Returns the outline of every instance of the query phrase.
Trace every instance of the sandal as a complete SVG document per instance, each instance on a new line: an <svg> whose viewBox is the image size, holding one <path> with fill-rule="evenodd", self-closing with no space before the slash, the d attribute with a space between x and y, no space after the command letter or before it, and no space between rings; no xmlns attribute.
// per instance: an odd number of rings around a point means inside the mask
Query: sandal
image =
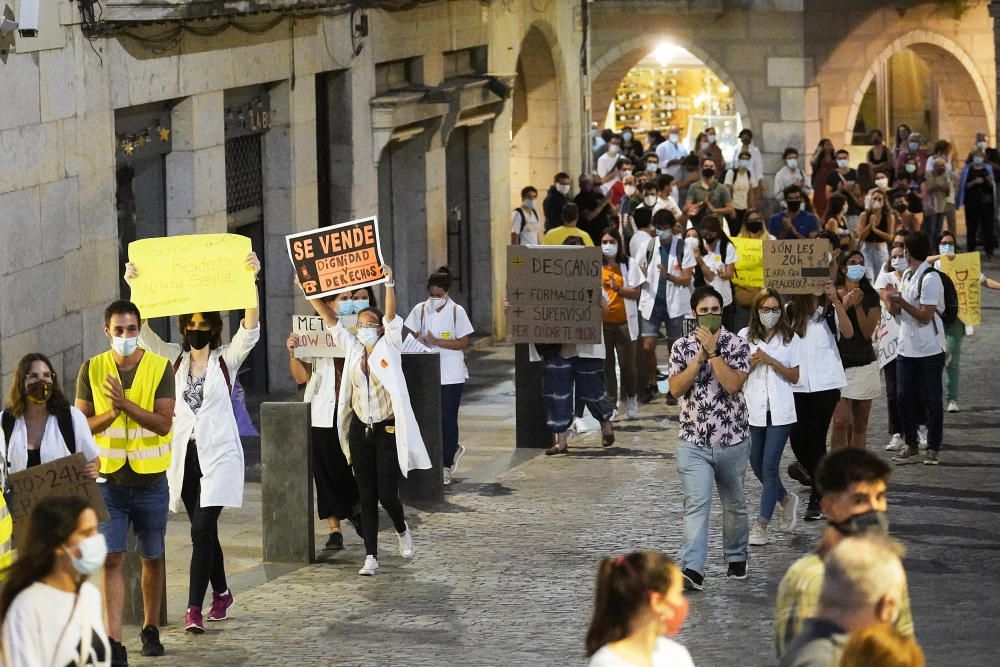
<svg viewBox="0 0 1000 667"><path fill-rule="evenodd" d="M545 455L549 456L552 455L563 454L568 451L568 443L564 442L560 443L557 442L556 444L549 448L545 450Z"/></svg>

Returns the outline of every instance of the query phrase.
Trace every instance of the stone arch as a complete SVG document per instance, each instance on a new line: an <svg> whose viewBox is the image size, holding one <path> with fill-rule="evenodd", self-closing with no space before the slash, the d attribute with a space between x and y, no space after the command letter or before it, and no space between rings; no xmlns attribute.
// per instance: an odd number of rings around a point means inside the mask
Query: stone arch
<svg viewBox="0 0 1000 667"><path fill-rule="evenodd" d="M843 134L845 145L851 144L854 126L866 91L886 62L895 54L907 48L913 51L927 64L943 93L946 104L945 114L950 130L948 138L959 152L971 146L976 132L986 130L992 142L995 137L996 113L993 103L993 96L981 74L969 54L954 41L942 35L924 30L913 30L895 39L882 50L864 74L852 97Z"/></svg>
<svg viewBox="0 0 1000 667"><path fill-rule="evenodd" d="M659 43L667 41L685 49L697 58L721 80L731 90L744 127L749 127L751 123L750 111L739 87L723 66L703 48L688 40L675 35L654 33L638 36L624 41L599 57L591 66L591 121L602 122L620 83L636 64L654 50Z"/></svg>

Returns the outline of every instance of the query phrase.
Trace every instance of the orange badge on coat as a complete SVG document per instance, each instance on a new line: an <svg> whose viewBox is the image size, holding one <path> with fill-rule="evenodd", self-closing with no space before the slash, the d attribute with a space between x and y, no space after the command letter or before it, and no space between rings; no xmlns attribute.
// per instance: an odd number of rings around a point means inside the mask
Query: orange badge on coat
<svg viewBox="0 0 1000 667"><path fill-rule="evenodd" d="M384 368L388 368L389 364L388 364L387 360L383 359L382 361L381 359L381 366Z"/></svg>

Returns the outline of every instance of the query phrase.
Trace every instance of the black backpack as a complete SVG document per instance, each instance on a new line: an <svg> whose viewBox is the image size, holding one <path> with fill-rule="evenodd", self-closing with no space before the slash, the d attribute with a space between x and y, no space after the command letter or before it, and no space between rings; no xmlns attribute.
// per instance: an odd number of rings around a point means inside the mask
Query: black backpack
<svg viewBox="0 0 1000 667"><path fill-rule="evenodd" d="M949 326L958 320L959 302L957 291L953 282L947 274L932 267L926 270L922 276L917 291L917 298L918 304L921 297L924 280L930 273L937 273L941 280L943 288L945 300L945 307L940 316L945 326ZM935 331L938 331L934 323Z"/></svg>
<svg viewBox="0 0 1000 667"><path fill-rule="evenodd" d="M56 415L58 426L69 453L73 455L76 451L75 435L71 412L69 409L64 412ZM2 422L2 429L7 447L9 448L10 439L12 434L16 419L10 412L4 411L0 417L0 422Z"/></svg>

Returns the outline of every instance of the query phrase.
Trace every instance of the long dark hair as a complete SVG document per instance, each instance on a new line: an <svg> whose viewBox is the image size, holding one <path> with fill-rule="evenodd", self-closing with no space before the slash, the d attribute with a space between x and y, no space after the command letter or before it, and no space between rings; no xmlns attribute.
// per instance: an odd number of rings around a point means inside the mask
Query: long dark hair
<svg viewBox="0 0 1000 667"><path fill-rule="evenodd" d="M879 295L870 282L866 274L859 282L859 288L862 292L862 300L861 304L864 310L867 311L875 307L879 307L880 301ZM846 284L846 275L847 261L855 256L860 256L865 259L863 254L860 250L854 249L841 254L838 260L838 274L837 285L842 286Z"/></svg>
<svg viewBox="0 0 1000 667"><path fill-rule="evenodd" d="M625 251L624 244L620 233L616 228L608 226L601 232L601 238L606 235L612 237L616 242L618 249L615 260L619 265L627 267L628 265L628 257ZM602 257L603 260L607 260L607 257Z"/></svg>
<svg viewBox="0 0 1000 667"><path fill-rule="evenodd" d="M722 251L723 247L727 243L731 245L732 243L723 228L719 217L713 214L708 214L701 220L699 238L703 256L708 255L710 251L705 244L703 235L704 231L713 231L717 232L717 238L716 240L719 244L720 251ZM721 260L725 261L724 255Z"/></svg>
<svg viewBox="0 0 1000 667"><path fill-rule="evenodd" d="M826 209L823 215L823 226L828 220L836 218L840 215L846 213L847 205L847 197L841 193L837 192L832 194L828 199ZM833 212L838 210L838 214Z"/></svg>
<svg viewBox="0 0 1000 667"><path fill-rule="evenodd" d="M212 336L211 340L209 344L209 349L214 350L222 345L221 336L223 328L223 321L219 311L200 312L204 321L209 325ZM179 315L178 320L178 328L181 335L181 346L184 351L190 351L190 345L187 340L186 334L187 328L196 313Z"/></svg>
<svg viewBox="0 0 1000 667"><path fill-rule="evenodd" d="M70 405L59 383L58 376L51 362L47 356L41 353L36 352L27 354L20 359L15 370L5 410L14 417L20 417L25 413L27 400L24 384L32 364L36 361L41 361L47 365L52 375L52 389L46 404L48 412L53 415L60 415L69 412Z"/></svg>
<svg viewBox="0 0 1000 667"><path fill-rule="evenodd" d="M615 557L605 557L601 561L597 572L594 611L586 637L586 655L590 657L605 645L627 637L634 619L648 606L650 592L667 593L679 573L676 566L670 558L661 552L641 550Z"/></svg>
<svg viewBox="0 0 1000 667"><path fill-rule="evenodd" d="M91 502L80 496L51 496L40 500L31 513L26 534L18 549L18 558L3 574L7 579L0 593L0 624L2 624L11 605L18 594L50 574L55 566L56 558L55 550L64 544L77 529L80 515L87 509L93 509Z"/></svg>
<svg viewBox="0 0 1000 667"><path fill-rule="evenodd" d="M791 299L787 306L787 314L790 325L793 331L801 337L805 337L807 327L813 316L817 308L816 303L825 307L825 296L819 297L809 294L796 294L791 296Z"/></svg>
<svg viewBox="0 0 1000 667"><path fill-rule="evenodd" d="M778 291L770 287L766 287L761 289L754 299L750 308L750 313L748 339L752 342L762 341L766 339L768 331L760 321L759 310L764 302L770 298L775 298L778 302L780 310L780 317L778 323L774 328L775 334L779 334L785 344L790 343L795 333L792 329L786 310L782 306L782 297Z"/></svg>

